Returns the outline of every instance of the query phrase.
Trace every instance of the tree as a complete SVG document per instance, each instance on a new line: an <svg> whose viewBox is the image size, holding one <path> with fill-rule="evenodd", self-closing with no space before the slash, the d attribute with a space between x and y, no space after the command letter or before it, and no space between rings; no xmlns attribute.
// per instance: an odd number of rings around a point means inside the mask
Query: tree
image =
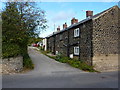
<svg viewBox="0 0 120 90"><path fill-rule="evenodd" d="M39 30L43 30L47 27L46 22L47 22L45 18L44 19L45 15L45 14L43 10L37 9L33 6L35 6L35 3L25 2L19 2L18 4L18 8L20 13L21 21L21 27L24 27L20 29L24 30L22 31L26 33L27 37L25 35L24 39L25 40L24 43L25 44L25 42L28 42L28 36L29 38L34 37L38 37L39 32L37 28L39 28ZM24 46L28 46L26 45L24 45ZM23 42L22 44L23 46Z"/></svg>
<svg viewBox="0 0 120 90"><path fill-rule="evenodd" d="M47 22L45 18L45 12L42 10L35 7L35 3L29 2L8 2L7 1L6 6L2 13L2 19L3 23L2 30L3 37L2 35L3 42L2 40L3 46L3 47L6 46L7 43L9 47L9 44L18 45L21 51L21 53L24 57L25 54L27 54L27 46L29 39L29 38L33 37L37 37L40 31L46 29L47 26L46 23ZM6 52L7 49L3 48L3 52L4 51ZM38 27L39 29L39 30L37 29ZM13 49L13 46L12 47Z"/></svg>

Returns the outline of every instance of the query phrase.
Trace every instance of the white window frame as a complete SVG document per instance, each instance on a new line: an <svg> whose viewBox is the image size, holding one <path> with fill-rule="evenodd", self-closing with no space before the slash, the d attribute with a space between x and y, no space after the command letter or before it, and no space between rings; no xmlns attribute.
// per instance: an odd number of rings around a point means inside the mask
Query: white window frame
<svg viewBox="0 0 120 90"><path fill-rule="evenodd" d="M79 46L75 46L74 49L74 55L79 55Z"/></svg>
<svg viewBox="0 0 120 90"><path fill-rule="evenodd" d="M80 30L81 29L77 28L75 29L74 30L74 37L78 37L79 35Z"/></svg>

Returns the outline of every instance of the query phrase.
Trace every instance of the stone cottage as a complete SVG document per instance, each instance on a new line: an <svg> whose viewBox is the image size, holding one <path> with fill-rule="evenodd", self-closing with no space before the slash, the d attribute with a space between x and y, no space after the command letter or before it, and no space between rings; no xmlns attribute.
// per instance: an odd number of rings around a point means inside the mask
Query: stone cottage
<svg viewBox="0 0 120 90"><path fill-rule="evenodd" d="M120 17L119 16L120 12L120 8L118 6L114 6L102 12L95 15L93 15L93 11L86 11L86 19L82 20L83 21L78 22L78 19L73 18L71 21L71 26L67 27L67 23L63 24L63 30L60 30L60 27L57 28L57 32L55 32L47 37L46 36L47 42L47 50L53 52L51 53L56 54L60 53L65 56L71 57L72 58L76 58L79 60L85 61L88 64L94 66L95 69L101 71L105 71L114 70L118 69L118 61L119 49L118 42L119 40L120 26L118 21L120 21Z"/></svg>

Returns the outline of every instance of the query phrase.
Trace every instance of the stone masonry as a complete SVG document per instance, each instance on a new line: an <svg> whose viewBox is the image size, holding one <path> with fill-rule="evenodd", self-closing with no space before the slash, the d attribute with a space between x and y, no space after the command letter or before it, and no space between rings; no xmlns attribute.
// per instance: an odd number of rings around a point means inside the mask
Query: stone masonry
<svg viewBox="0 0 120 90"><path fill-rule="evenodd" d="M88 64L94 66L95 69L99 71L104 71L117 70L118 68L118 57L120 53L119 47L120 37L119 39L120 30L120 26L118 22L119 20L120 22L120 8L117 6L113 6L113 7L106 10L93 16L91 14L94 12L90 11L89 10L90 16L89 18L89 16L85 19L79 22L78 21L78 20L74 18L70 21L75 21L75 23L71 22L71 26L64 28L61 31L55 32L51 35L47 37L47 50L51 51L54 54L60 53L64 56L68 56L68 57L72 54L73 54L73 58L78 58L76 59L84 61ZM74 52L74 48L75 46L79 46L79 55L75 55ZM77 28L79 28L79 37L74 37L74 30ZM76 20L73 20L74 19Z"/></svg>
<svg viewBox="0 0 120 90"><path fill-rule="evenodd" d="M95 67L95 69L102 71L118 69L118 53L119 55L118 50L119 50L118 48L119 32L120 28L117 26L120 26L118 22L118 12L120 9L116 6L108 10L101 15L93 19L93 35L92 33L93 41L92 39L93 45L93 64Z"/></svg>
<svg viewBox="0 0 120 90"><path fill-rule="evenodd" d="M23 57L21 56L16 56L18 57L10 58L2 59L2 64L1 62L0 66L2 66L2 72L3 74L7 74L19 72L23 69Z"/></svg>

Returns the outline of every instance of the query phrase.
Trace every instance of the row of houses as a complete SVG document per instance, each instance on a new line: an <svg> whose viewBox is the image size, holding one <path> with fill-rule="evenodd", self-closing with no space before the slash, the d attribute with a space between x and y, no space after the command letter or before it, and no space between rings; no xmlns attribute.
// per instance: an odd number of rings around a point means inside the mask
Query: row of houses
<svg viewBox="0 0 120 90"><path fill-rule="evenodd" d="M118 6L114 6L106 10L95 15L93 15L93 11L86 11L86 19L82 20L83 21L78 22L78 19L73 18L71 21L71 24L68 28L67 23L63 24L63 28L61 31L60 27L57 28L57 32L55 32L44 39L45 44L45 50L51 51L54 54L62 54L63 56L67 56L71 58L75 58L79 60L85 61L88 64L92 66L94 66L95 69L101 71L105 71L114 70L118 69L118 61L119 49L119 45L118 41L119 41L120 26L118 21L120 21L120 17L119 16L120 12L120 8Z"/></svg>

